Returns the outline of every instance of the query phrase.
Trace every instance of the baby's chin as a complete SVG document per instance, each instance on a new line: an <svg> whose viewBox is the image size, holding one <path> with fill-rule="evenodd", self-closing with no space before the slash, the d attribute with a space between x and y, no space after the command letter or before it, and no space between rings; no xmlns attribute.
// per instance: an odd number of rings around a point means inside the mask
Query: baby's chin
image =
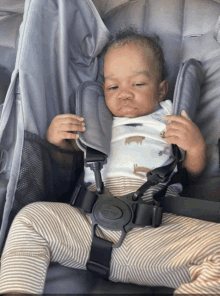
<svg viewBox="0 0 220 296"><path fill-rule="evenodd" d="M140 113L138 109L137 108L129 107L123 107L121 108L119 109L121 110L116 110L118 111L114 113L116 114L112 114L116 117L121 117L134 118L140 116L139 113Z"/></svg>
<svg viewBox="0 0 220 296"><path fill-rule="evenodd" d="M143 116L148 115L152 112L148 113L134 112L118 112L112 115L115 117L119 117L132 118L140 117Z"/></svg>

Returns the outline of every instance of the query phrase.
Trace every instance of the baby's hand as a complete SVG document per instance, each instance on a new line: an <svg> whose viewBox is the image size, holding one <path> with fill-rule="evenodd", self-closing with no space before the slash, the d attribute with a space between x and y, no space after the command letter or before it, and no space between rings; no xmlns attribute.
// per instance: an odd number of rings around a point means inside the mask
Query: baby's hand
<svg viewBox="0 0 220 296"><path fill-rule="evenodd" d="M167 125L167 130L164 136L169 144L176 144L181 148L187 152L189 154L194 155L199 153L204 150L206 145L203 137L198 127L192 122L190 118L184 110L181 112L181 116L174 115L170 115L165 117L165 120L172 120L170 121L172 122Z"/></svg>
<svg viewBox="0 0 220 296"><path fill-rule="evenodd" d="M84 120L82 117L72 114L63 114L55 117L51 123L46 133L46 137L49 142L57 146L62 149L69 150L77 149L77 146L75 141L79 136L74 132L83 132L85 131L85 127Z"/></svg>

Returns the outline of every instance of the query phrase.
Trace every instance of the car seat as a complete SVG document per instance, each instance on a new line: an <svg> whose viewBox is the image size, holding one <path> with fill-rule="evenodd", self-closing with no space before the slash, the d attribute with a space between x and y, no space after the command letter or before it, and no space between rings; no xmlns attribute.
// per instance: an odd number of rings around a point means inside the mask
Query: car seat
<svg viewBox="0 0 220 296"><path fill-rule="evenodd" d="M3 194L1 198L2 221L1 234L1 242L3 243L7 229L9 216L14 200L15 190L19 177L19 167L22 151L24 135L22 131L27 130L44 138L46 130L52 118L57 114L74 110L74 104L69 107L69 101L74 102L75 98L74 90L85 80L102 81L98 71L101 67L96 58L103 46L108 40L109 34L105 27L111 32L119 28L126 27L133 23L144 31L156 33L161 37L165 53L170 69L169 83L171 87L168 97L172 99L177 75L181 63L191 58L200 61L205 73L205 79L201 89L200 102L196 111L195 123L199 126L207 142L209 160L207 168L199 182L191 187L191 196L207 198L218 201L219 193L219 157L218 142L219 136L218 79L219 47L218 18L220 14L220 4L215 1L198 0L188 1L161 0L127 1L94 1L102 16L105 26L104 26L91 1L84 2L76 1L77 5L73 7L69 1L64 2L60 1L48 1L43 4L38 1L26 1L23 22L20 28L20 50L17 54L17 59L14 67L12 61L16 53L11 59L3 58L1 64L6 65L10 72L15 67L11 79L11 83L4 103L0 125L1 149L8 152L11 163L6 166L6 155L2 163L1 179ZM127 284L110 283L84 271L74 270L55 264L51 264L48 273L45 289L45 294L86 293L90 294L101 293L106 294L114 289L114 293L123 294L143 294L172 293L172 289L165 290L161 288L143 287ZM36 26L38 33L41 26L45 25L44 38L49 38L45 45L49 53L58 59L57 63L51 62L47 71L40 80L37 71L42 72L41 66L44 61L50 61L49 56L45 50L43 57L39 57L42 43L37 34L28 39L28 28L22 36L22 30L32 17L32 27ZM79 23L73 22L71 15L79 16L73 20L82 21L84 27L88 26L91 32L84 32L84 37L94 33L93 27L98 26L95 37L98 45L88 42L83 44L82 50L91 55L81 59L76 46L66 51L83 32L79 28ZM3 23L1 32L5 32L4 27L9 27L7 20L11 26L11 32L7 33L11 38L15 52L18 32L18 24L15 19L19 16L21 21L22 13L13 13L9 14L13 21L9 21L8 6L4 11L6 17L1 19ZM27 65L28 55L35 51L35 63ZM49 79L51 73L58 68L60 73L54 78ZM59 15L59 27L54 21L54 28L50 23ZM12 174L9 179L8 167L13 167ZM0 47L6 54L8 50L4 44ZM30 97L34 98L29 100L21 105L21 101ZM69 68L64 68L69 58L70 63ZM41 12L45 11L41 14L33 14L36 10ZM36 102L41 96L41 106ZM105 9L113 8L106 14ZM38 78L39 90L35 83ZM45 89L45 93L40 92L39 89ZM42 61L39 66L37 57ZM21 111L25 115L22 121ZM52 44L57 49L52 51ZM91 17L85 20L86 15ZM61 33L57 34L58 27ZM64 56L63 51L69 54ZM14 30L15 35L11 34Z"/></svg>

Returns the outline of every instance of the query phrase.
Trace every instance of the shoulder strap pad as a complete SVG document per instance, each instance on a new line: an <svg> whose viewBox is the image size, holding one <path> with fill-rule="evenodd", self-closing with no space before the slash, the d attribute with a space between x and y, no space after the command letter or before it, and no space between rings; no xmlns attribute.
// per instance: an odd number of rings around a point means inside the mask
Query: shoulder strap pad
<svg viewBox="0 0 220 296"><path fill-rule="evenodd" d="M205 76L201 63L194 59L190 59L181 65L177 78L174 92L173 107L173 115L181 115L181 110L185 110L191 119L193 120L195 116L200 97L200 88Z"/></svg>
<svg viewBox="0 0 220 296"><path fill-rule="evenodd" d="M85 152L86 147L90 147L103 153L108 156L110 152L110 147L112 126L112 122L113 118L111 113L106 106L105 101L102 85L96 82L89 81L81 84L77 90L76 99L76 114L84 118L85 122L86 129L84 133L79 132L79 138L77 141L78 146Z"/></svg>

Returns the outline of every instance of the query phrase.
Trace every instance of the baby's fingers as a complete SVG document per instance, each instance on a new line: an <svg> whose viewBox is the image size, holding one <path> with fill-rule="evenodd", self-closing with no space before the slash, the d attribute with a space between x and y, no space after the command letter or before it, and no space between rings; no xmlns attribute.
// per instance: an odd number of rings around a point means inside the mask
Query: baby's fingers
<svg viewBox="0 0 220 296"><path fill-rule="evenodd" d="M68 120L73 120L84 121L84 118L75 114L59 114L61 115L57 115L54 119L64 121L67 119Z"/></svg>
<svg viewBox="0 0 220 296"><path fill-rule="evenodd" d="M84 120L83 118L78 116L74 114L63 114L56 116L53 120L51 124L52 127L58 129L63 125L70 124L80 125L84 124Z"/></svg>
<svg viewBox="0 0 220 296"><path fill-rule="evenodd" d="M182 137L187 137L187 131L183 129L170 128L168 129L167 130L164 135L165 138L173 136Z"/></svg>
<svg viewBox="0 0 220 296"><path fill-rule="evenodd" d="M171 136L170 136L166 138L167 142L170 144L174 144L179 145L179 142L180 140L178 136L173 136L175 135Z"/></svg>
<svg viewBox="0 0 220 296"><path fill-rule="evenodd" d="M82 121L81 123L77 122L73 122L69 123L62 123L59 127L59 131L64 132L84 132L86 128L85 129L85 125Z"/></svg>
<svg viewBox="0 0 220 296"><path fill-rule="evenodd" d="M63 132L62 135L62 139L66 139L64 140L70 139L74 139L75 140L79 138L79 135L75 133L67 132Z"/></svg>

